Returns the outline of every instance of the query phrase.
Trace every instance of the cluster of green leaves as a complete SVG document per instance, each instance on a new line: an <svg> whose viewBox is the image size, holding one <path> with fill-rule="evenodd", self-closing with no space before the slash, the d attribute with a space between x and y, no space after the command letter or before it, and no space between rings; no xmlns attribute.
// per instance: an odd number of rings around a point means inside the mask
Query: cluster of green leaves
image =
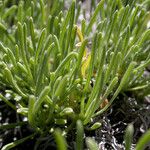
<svg viewBox="0 0 150 150"><path fill-rule="evenodd" d="M133 91L148 88L150 76L146 80L143 76L145 69L150 63L149 42L150 44L150 30L146 28L150 13L146 11L148 1L137 3L134 1L129 5L124 6L121 0L111 1L100 0L88 23L83 19L81 23L81 33L78 33L79 27L77 26L78 18L81 13L81 6L77 4L73 1L67 12L64 5L64 0L48 1L39 0L38 2L34 0L32 1L18 1L20 3L6 8L7 1L0 5L0 34L0 80L1 90L6 90L12 95L13 103L0 94L0 98L4 101L11 107L19 113L28 118L28 123L36 130L34 131L44 135L56 127L61 127L67 132L74 126L77 120L81 120L85 126L90 123L92 118L105 112L120 93L126 91ZM104 103L107 98L109 102L103 107L99 106ZM99 127L100 123L95 123L94 128ZM82 74L82 70L85 70L85 75ZM88 46L91 41L92 47ZM150 94L148 90L145 95ZM81 35L84 38L81 40Z"/></svg>

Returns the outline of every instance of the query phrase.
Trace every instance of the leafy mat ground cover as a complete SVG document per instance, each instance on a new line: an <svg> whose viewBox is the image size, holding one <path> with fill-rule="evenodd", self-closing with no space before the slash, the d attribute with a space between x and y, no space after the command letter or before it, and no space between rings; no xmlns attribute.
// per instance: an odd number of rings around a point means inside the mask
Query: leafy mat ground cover
<svg viewBox="0 0 150 150"><path fill-rule="evenodd" d="M98 117L97 117L91 122L89 123L101 122L102 126L98 129L94 131L88 131L88 124L85 128L85 137L92 137L98 142L101 149L116 149L116 150L120 149L124 149L124 138L125 130L127 126L128 123L133 123L134 127L134 134L133 143L135 143L136 143L139 138L143 133L149 129L150 125L149 111L150 109L149 104L149 100L148 96L144 98L141 95L141 102L140 99L140 94L144 95L144 90L139 90L143 92L140 93L138 89L137 92L125 92L121 93L110 108L110 110L106 112L102 115ZM7 123L10 128L9 123L14 123L18 122L23 121L23 124L21 124L21 127L16 127L13 129L11 129L0 131L1 137L1 144L0 146L4 146L6 144L15 140L18 140L23 138L33 133L35 133L34 132L30 126L26 123L27 118L20 115L19 115L14 111L11 110L4 102L0 101L1 115L1 123L3 124ZM56 149L56 146L54 140L52 136L47 134L44 137L44 134L41 138L40 135L35 135L37 136L33 139L29 140L22 145L22 144L17 147L13 148L16 149L25 149L29 148L32 149L36 148L41 149ZM3 63L1 64L5 69L4 73L2 70L2 76L1 74L2 79L5 79L5 73L10 73L10 77L12 71L12 75L13 74L17 73L11 68L11 64L10 66L8 65L12 63L12 61L14 66L16 65L14 59L17 59L12 57L11 58L11 62L6 58L2 58ZM148 62L149 63L148 59L149 57L145 57L148 53L149 47L146 47L148 44L148 40L146 44L146 41L145 43L146 51L143 44L142 46L142 41L143 43L144 39L148 39L146 35L148 35L149 31L145 35L137 44L143 47L140 47L145 50L143 54L140 55L144 57L141 57L137 58L137 62L141 65L140 68L142 68L143 67L141 61L143 60L144 62L145 58L147 58L146 62L146 66ZM74 147L75 143L75 138L74 136L76 132L77 131L73 128L72 130L68 132L67 138L68 144L68 149L72 149ZM20 32L20 33L24 34L25 39L24 40L26 39L25 35L27 34L21 32L24 31L22 30L26 31L26 24L23 25L23 29L21 23L18 23L18 27L17 27ZM115 40L113 35L108 38L112 39L110 40L108 46L106 43L106 49L110 46L112 46L109 50L110 51L114 48L112 45L111 40ZM6 51L10 49L8 49L2 45L4 49L5 56L13 56L13 54L11 55L10 51ZM59 48L59 42L56 36L54 36L54 40L57 47L54 48ZM126 7L122 9L122 12L130 10L131 12L133 10L129 8L129 6ZM31 56L34 49L35 44L33 39L33 48L32 50L32 46L28 43L31 47L29 47L31 51ZM80 38L80 42L83 42L82 35L78 30L78 34ZM125 27L124 29L124 33L128 32L129 36L131 34L127 31L130 31L130 29L128 26L126 31ZM42 88L38 91L38 95L35 91L35 95L39 97L41 90L43 93ZM44 35L46 30L42 30L41 36L41 40L43 39L42 34ZM149 76L149 72L145 72L145 79L146 81L146 76ZM29 94L34 93L34 86L29 93ZM149 86L148 82L143 81L144 85ZM18 82L19 77L18 79L17 77L15 82L19 84L22 82ZM121 55L121 52L117 53L118 59ZM53 65L52 71L55 67L54 71L58 66ZM92 28L91 25L90 28L87 28L88 33ZM67 69L61 72L64 75L67 70ZM83 123L87 124L89 120L89 118ZM46 71L46 76L45 81L47 81L48 77ZM6 96L3 91L3 96L4 94L9 100L8 94L6 94ZM108 99L114 96L110 94L108 97ZM32 63L28 65L31 67L35 63ZM115 15L117 16L118 11L117 13L114 8ZM27 108L25 108L23 113L26 113ZM119 78L119 82L121 81L120 76L117 75ZM47 102L44 97L43 100L45 103ZM124 38L125 40L124 34L122 34L122 38ZM115 49L119 49L119 44ZM106 54L110 57L112 56L108 53ZM13 100L12 99L12 103L16 105L17 106ZM8 85L7 84L7 79L5 84L4 82L4 85ZM78 44L79 48L81 46L79 42ZM83 71L82 73L83 77L85 76ZM132 87L130 83L128 88ZM42 4L42 0L40 4L41 6L45 3ZM107 66L109 64L109 60L106 59L108 62ZM104 64L104 68L103 72L106 69ZM117 70L114 70L114 71L112 75L115 75L114 72ZM25 103L25 106L28 107L27 103ZM55 17L55 21L59 21ZM109 4L107 5L112 4L110 0ZM143 13L145 13L146 10L143 10ZM106 33L109 33L108 30L106 30ZM135 30L133 33L138 31L139 30ZM44 108L40 107L41 111ZM70 11L72 14L73 16L73 11ZM6 39L4 37L4 44ZM128 59L130 63L130 60L132 57ZM145 100L144 104L142 101L145 99ZM87 118L88 111L86 111ZM17 60L18 62L16 63L22 63ZM142 86L137 86L138 88L140 87L141 88ZM105 90L105 87L104 88L102 94ZM71 8L74 8L73 4ZM136 9L140 9L137 6ZM112 18L111 14L110 16L111 20ZM67 31L66 34L70 34ZM29 37L27 37L27 40L29 40ZM27 73L26 69L25 71L24 69L25 73ZM108 86L108 82L105 86ZM135 86L136 87L137 82L133 87ZM31 88L27 87L27 90ZM23 94L19 91L22 95L24 96L24 94ZM52 96L50 95L46 95L50 97ZM92 40L94 41L95 36ZM132 147L136 146L133 144ZM72 27L72 21L71 23L70 27L71 25ZM10 81L8 82L12 81L9 77ZM112 5L112 9L113 9L113 5ZM14 7L15 9L18 7ZM109 26L109 22L108 20L108 24ZM119 39L121 42L121 38ZM5 65L5 61L7 62ZM141 75L139 72L139 76ZM14 78L16 77L14 74ZM142 83L138 84L142 85ZM7 91L10 87L7 90L7 86L6 87ZM103 35L102 33L99 34ZM30 71L30 68L26 68L29 69ZM125 42L127 42L126 39ZM149 149L149 147L146 148ZM136 12L135 10L134 13ZM118 16L119 17L122 15ZM136 22L135 25L136 27ZM90 36L92 35L91 33ZM133 43L135 42L134 40ZM2 89L1 92L2 94ZM86 98L85 101L86 103ZM11 97L10 100L11 101ZM90 49L89 47L87 46Z"/></svg>

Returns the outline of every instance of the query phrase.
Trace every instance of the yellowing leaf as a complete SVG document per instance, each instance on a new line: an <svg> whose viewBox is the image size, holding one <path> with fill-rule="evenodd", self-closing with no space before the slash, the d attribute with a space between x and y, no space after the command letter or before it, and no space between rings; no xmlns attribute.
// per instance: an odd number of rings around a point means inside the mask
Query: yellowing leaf
<svg viewBox="0 0 150 150"><path fill-rule="evenodd" d="M84 59L86 60L83 60L81 68L81 73L84 78L86 75L86 70L88 69L91 58L91 54L90 54Z"/></svg>
<svg viewBox="0 0 150 150"><path fill-rule="evenodd" d="M79 27L77 25L77 34L80 42L77 44L77 46L81 44L83 42L84 38L82 33ZM84 53L84 57L86 57L87 53L87 49L85 49Z"/></svg>
<svg viewBox="0 0 150 150"><path fill-rule="evenodd" d="M85 47L84 54L84 56L82 61L81 72L82 76L85 77L86 75L86 70L88 69L90 62L91 58L91 54L89 53L88 55L88 51ZM76 44L78 45L76 46L81 46L82 41L83 43L84 38L82 33L78 26L77 27L77 34L80 42Z"/></svg>
<svg viewBox="0 0 150 150"><path fill-rule="evenodd" d="M77 34L79 38L80 42L83 42L83 38L84 40L83 35L81 31L77 25Z"/></svg>

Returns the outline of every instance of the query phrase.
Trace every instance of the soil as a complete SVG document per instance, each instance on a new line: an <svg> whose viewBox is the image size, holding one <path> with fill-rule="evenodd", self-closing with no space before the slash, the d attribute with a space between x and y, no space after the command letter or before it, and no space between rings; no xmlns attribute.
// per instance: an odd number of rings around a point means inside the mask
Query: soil
<svg viewBox="0 0 150 150"><path fill-rule="evenodd" d="M10 129L4 130L0 130L0 150L1 148L1 147L7 144L16 140L18 140L31 134L32 132L32 131L28 126L27 124L23 125L22 127L18 127ZM2 101L0 101L0 124L6 124L15 123L23 120L24 119L20 116L13 110ZM22 145L18 145L20 146L17 148L13 148L16 150L23 150L27 149L31 150L33 149L34 141L31 140L26 142Z"/></svg>
<svg viewBox="0 0 150 150"><path fill-rule="evenodd" d="M138 104L134 97L120 96L116 101L110 110L105 114L104 115L102 119L102 128L95 131L95 138L97 142L98 140L99 145L101 148L101 150L124 150L124 138L125 130L127 126L129 123L133 123L134 127L134 133L133 140L132 149L134 149L135 145L142 134L150 128L150 103L147 101L146 100L144 104ZM149 150L150 148L150 144L149 144L145 150Z"/></svg>

